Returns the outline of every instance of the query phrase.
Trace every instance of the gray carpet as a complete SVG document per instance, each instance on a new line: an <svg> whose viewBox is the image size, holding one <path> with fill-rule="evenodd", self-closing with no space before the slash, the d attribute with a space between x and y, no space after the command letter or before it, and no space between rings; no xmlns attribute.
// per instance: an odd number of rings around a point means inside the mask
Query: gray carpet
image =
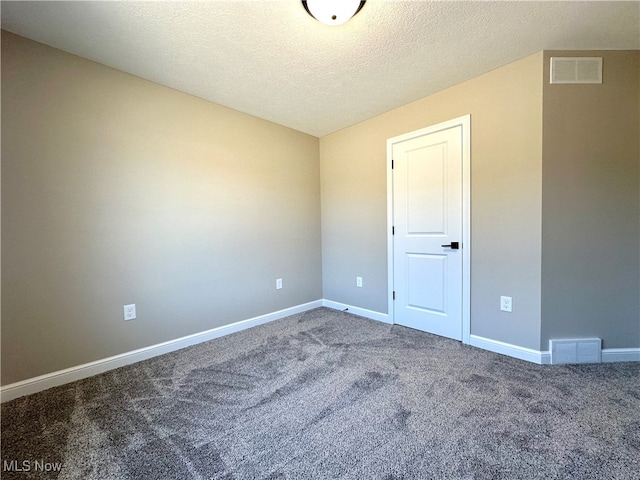
<svg viewBox="0 0 640 480"><path fill-rule="evenodd" d="M2 407L2 461L28 461L31 472L3 472L2 478L123 479L640 479L640 364L632 363L568 366L540 366L484 351L435 336L396 326L390 326L346 313L320 308L94 377L6 403ZM61 464L60 472L35 472L36 461Z"/></svg>

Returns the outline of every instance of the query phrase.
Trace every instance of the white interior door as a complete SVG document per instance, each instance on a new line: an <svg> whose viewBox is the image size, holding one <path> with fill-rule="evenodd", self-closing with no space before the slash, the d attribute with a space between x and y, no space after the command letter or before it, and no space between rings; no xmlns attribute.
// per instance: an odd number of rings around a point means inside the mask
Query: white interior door
<svg viewBox="0 0 640 480"><path fill-rule="evenodd" d="M468 233L464 231L464 169L465 133L461 123L450 122L389 140L389 149L393 160L392 179L392 222L394 233L392 237L393 317L395 323L458 340L463 340L465 310L468 318L468 304L465 309L465 290L463 286L468 259L463 254Z"/></svg>

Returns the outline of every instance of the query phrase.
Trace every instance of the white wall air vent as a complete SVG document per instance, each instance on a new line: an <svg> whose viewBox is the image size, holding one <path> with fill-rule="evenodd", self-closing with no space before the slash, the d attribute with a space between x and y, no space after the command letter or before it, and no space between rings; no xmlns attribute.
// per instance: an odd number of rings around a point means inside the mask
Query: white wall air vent
<svg viewBox="0 0 640 480"><path fill-rule="evenodd" d="M601 363L601 338L587 338L585 339L572 339L550 340L549 349L551 353L551 364L567 364L590 363Z"/></svg>
<svg viewBox="0 0 640 480"><path fill-rule="evenodd" d="M550 84L602 84L602 75L603 61L602 57L551 57Z"/></svg>

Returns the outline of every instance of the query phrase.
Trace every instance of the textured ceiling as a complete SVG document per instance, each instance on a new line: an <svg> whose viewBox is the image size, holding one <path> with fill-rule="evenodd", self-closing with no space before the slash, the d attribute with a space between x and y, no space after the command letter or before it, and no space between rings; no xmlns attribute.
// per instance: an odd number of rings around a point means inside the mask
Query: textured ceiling
<svg viewBox="0 0 640 480"><path fill-rule="evenodd" d="M195 2L2 2L1 11L3 29L182 91L317 136L333 132L544 49L640 49L640 1L616 2L558 2L412 1L370 0L355 18L340 27L328 27L309 17L298 0L230 0Z"/></svg>

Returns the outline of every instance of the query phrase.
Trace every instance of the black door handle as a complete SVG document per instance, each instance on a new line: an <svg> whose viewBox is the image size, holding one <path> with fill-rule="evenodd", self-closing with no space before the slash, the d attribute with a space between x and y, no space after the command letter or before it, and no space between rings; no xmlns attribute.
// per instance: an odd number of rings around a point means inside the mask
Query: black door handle
<svg viewBox="0 0 640 480"><path fill-rule="evenodd" d="M455 250L459 249L459 242L451 242L451 244L444 245L440 245L443 247L450 248Z"/></svg>

